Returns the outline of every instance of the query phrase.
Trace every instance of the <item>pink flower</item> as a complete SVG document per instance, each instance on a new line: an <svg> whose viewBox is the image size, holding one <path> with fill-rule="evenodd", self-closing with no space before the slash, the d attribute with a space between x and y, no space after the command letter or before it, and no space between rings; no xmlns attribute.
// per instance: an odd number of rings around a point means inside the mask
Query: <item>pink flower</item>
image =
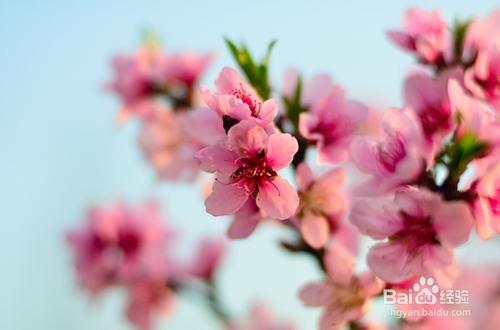
<svg viewBox="0 0 500 330"><path fill-rule="evenodd" d="M404 86L404 93L405 105L409 107L416 115L419 119L424 135L428 143L435 144L439 147L442 140L447 135L454 129L456 125L454 115L451 108L448 93L448 81L452 78L461 79L463 74L460 69L453 69L441 73L436 79L423 72L416 72L407 77Z"/></svg>
<svg viewBox="0 0 500 330"><path fill-rule="evenodd" d="M186 52L180 52L182 53L168 54L165 59L164 67L163 68L166 79L171 86L176 87L183 87L191 90L206 70L212 61L214 55L208 54L198 55Z"/></svg>
<svg viewBox="0 0 500 330"><path fill-rule="evenodd" d="M382 282L369 272L362 274L359 276L354 275L354 261L353 256L341 245L335 244L330 247L325 256L324 260L327 270L328 278L322 282L311 283L303 287L299 293L299 297L307 306L318 307L324 307L323 313L320 322L320 330L342 329L346 322L359 319L368 311L371 302L370 298L374 296L382 290Z"/></svg>
<svg viewBox="0 0 500 330"><path fill-rule="evenodd" d="M147 278L165 280L168 272L168 262L165 249L170 238L173 234L165 226L156 205L152 203L146 203L139 208L133 209L122 204L106 207L94 207L89 210L85 227L67 232L67 239L74 254L74 262L78 278L81 285L93 294L99 293L107 286L118 283L131 283L139 279Z"/></svg>
<svg viewBox="0 0 500 330"><path fill-rule="evenodd" d="M194 260L191 265L189 270L189 274L208 282L212 281L215 273L221 262L224 256L225 250L225 245L222 240L210 239L205 239L201 241L201 242Z"/></svg>
<svg viewBox="0 0 500 330"><path fill-rule="evenodd" d="M384 242L378 243L371 248L367 257L368 264L374 273L384 280L395 283L404 281L414 276L432 276L441 286L450 287L458 271L453 256L452 249L466 242L473 224L472 216L468 206L465 202L457 201L445 202L437 195L426 190L408 189L396 191L394 200L384 199L362 199L354 204L350 217L351 222L364 234L378 240L389 239Z"/></svg>
<svg viewBox="0 0 500 330"><path fill-rule="evenodd" d="M257 206L269 217L277 219L285 219L294 215L298 205L299 199L296 191L287 181L278 175L277 171L289 165L298 149L297 140L289 134L279 133L268 135L265 129L258 125L252 120L245 120L229 129L228 138L224 142L202 149L196 154L196 158L200 161L201 169L210 173L216 173L216 178L211 195L206 199L205 204L208 213L217 216L235 214L245 203L250 198L255 198Z"/></svg>
<svg viewBox="0 0 500 330"><path fill-rule="evenodd" d="M496 9L483 19L474 19L468 28L466 32L464 47L469 57L471 57L478 52L492 47L496 47L500 46L500 9Z"/></svg>
<svg viewBox="0 0 500 330"><path fill-rule="evenodd" d="M193 180L197 175L199 168L198 163L194 158L194 154L199 150L208 145L213 144L222 139L225 135L220 118L207 108L198 108L188 112L173 112L158 103L154 113L148 119L143 121L139 138L139 143L144 156L156 170L160 178L168 180Z"/></svg>
<svg viewBox="0 0 500 330"><path fill-rule="evenodd" d="M317 144L318 148L318 158L320 162L328 162L332 163L339 162L348 158L349 152L349 145L358 125L368 115L368 108L359 103L346 99L343 89L339 86L335 86L318 102L314 103L308 111L300 115L299 124L300 133L308 140Z"/></svg>
<svg viewBox="0 0 500 330"><path fill-rule="evenodd" d="M498 111L500 111L500 41L499 44L491 47L488 49L481 50L478 54L473 67L467 70L465 76L465 83L467 88L475 97L488 102Z"/></svg>
<svg viewBox="0 0 500 330"><path fill-rule="evenodd" d="M151 330L159 316L171 313L174 305L175 296L173 292L164 282L158 281L146 281L136 283L129 288L128 295L128 303L126 311L127 319L139 330Z"/></svg>
<svg viewBox="0 0 500 330"><path fill-rule="evenodd" d="M303 84L300 97L301 105L307 108L318 103L330 92L335 88L335 86L330 76L325 73L318 73L310 80ZM292 100L294 99L297 86L299 82L299 74L294 68L288 68L285 74L282 92L282 96Z"/></svg>
<svg viewBox="0 0 500 330"><path fill-rule="evenodd" d="M327 242L331 234L336 228L335 221L345 209L345 201L341 189L345 179L345 172L340 168L335 168L316 178L311 169L306 163L301 163L297 169L297 180L299 187L300 204L297 213L297 217L299 224L301 233L305 241L311 246L315 248L320 248Z"/></svg>
<svg viewBox="0 0 500 330"><path fill-rule="evenodd" d="M426 158L428 157L421 130L413 113L406 111L399 111L395 109L390 109L385 113L383 125L385 136L383 140L366 137L356 137L351 144L351 157L354 163L361 171L371 175L371 179L356 188L357 194L371 195L384 194L398 187L409 183L415 180L424 168Z"/></svg>
<svg viewBox="0 0 500 330"><path fill-rule="evenodd" d="M293 330L296 328L292 323L284 321L277 321L270 312L265 306L260 304L257 304L252 307L250 315L249 320L244 322L233 322L229 324L226 328L226 330Z"/></svg>
<svg viewBox="0 0 500 330"><path fill-rule="evenodd" d="M447 25L440 13L436 10L430 12L415 8L412 8L406 11L402 31L398 31L392 30L387 32L387 35L392 42L403 49L416 54L421 62L439 65L445 61L445 57L449 57L450 35Z"/></svg>
<svg viewBox="0 0 500 330"><path fill-rule="evenodd" d="M275 101L270 99L263 102L254 89L242 79L240 75L232 68L226 67L221 72L215 82L217 93L213 93L203 87L201 90L202 97L206 104L221 117L227 116L237 121L248 119L252 119L261 126L267 128L273 127L273 121L278 111L278 107Z"/></svg>
<svg viewBox="0 0 500 330"><path fill-rule="evenodd" d="M264 212L260 209L256 203L255 199L249 198L238 211L236 211L233 217L233 220L227 231L228 237L232 239L242 239L247 237L252 234L258 225L267 217Z"/></svg>
<svg viewBox="0 0 500 330"><path fill-rule="evenodd" d="M151 114L151 108L149 103L156 92L155 88L158 83L159 76L162 68L165 55L156 48L146 47L139 49L136 54L131 55L127 54L123 54L118 56L113 59L112 64L114 72L114 79L108 84L108 88L119 96L124 105L119 114L119 119L123 120L134 114L144 118Z"/></svg>
<svg viewBox="0 0 500 330"><path fill-rule="evenodd" d="M460 124L457 131L457 136L461 137L467 134L473 134L479 141L487 144L491 152L495 154L494 150L500 146L500 121L496 115L488 109L488 108L485 104L470 96L466 95L463 89L458 82L452 79L448 85L448 89L452 110L453 111L460 114Z"/></svg>
<svg viewBox="0 0 500 330"><path fill-rule="evenodd" d="M473 185L473 190L477 195L477 197L473 203L473 209L476 222L477 231L480 237L484 239L490 238L494 235L500 233L500 165L497 161L488 169L480 177Z"/></svg>

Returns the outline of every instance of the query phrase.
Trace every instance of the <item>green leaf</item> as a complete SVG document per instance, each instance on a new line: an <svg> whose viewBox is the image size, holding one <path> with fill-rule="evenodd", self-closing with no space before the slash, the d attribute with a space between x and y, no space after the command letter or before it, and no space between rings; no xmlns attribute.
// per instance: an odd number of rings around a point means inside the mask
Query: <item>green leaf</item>
<svg viewBox="0 0 500 330"><path fill-rule="evenodd" d="M454 23L452 30L453 42L453 47L456 63L460 63L462 59L465 37L468 28L472 20L463 21L457 18Z"/></svg>
<svg viewBox="0 0 500 330"><path fill-rule="evenodd" d="M271 87L269 83L269 65L271 53L273 48L276 43L274 39L268 46L266 53L260 63L257 62L252 55L248 47L243 43L238 47L234 42L227 38L224 38L226 44L231 54L248 81L255 89L260 96L264 99L268 99L271 94Z"/></svg>

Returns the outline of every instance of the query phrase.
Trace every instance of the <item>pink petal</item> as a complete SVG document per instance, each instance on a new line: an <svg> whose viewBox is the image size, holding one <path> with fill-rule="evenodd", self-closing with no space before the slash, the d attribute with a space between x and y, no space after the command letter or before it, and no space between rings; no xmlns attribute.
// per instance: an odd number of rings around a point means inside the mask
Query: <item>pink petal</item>
<svg viewBox="0 0 500 330"><path fill-rule="evenodd" d="M378 167L379 160L377 156L377 148L378 144L376 141L366 137L357 137L352 140L350 147L351 158L355 165L362 171L366 173L374 174L378 174L380 171Z"/></svg>
<svg viewBox="0 0 500 330"><path fill-rule="evenodd" d="M218 172L228 174L233 173L237 168L235 163L237 156L234 152L230 151L218 144L206 147L196 152L195 157L200 163L200 169L207 172L211 173Z"/></svg>
<svg viewBox="0 0 500 330"><path fill-rule="evenodd" d="M316 215L311 214L307 214L302 220L300 230L303 237L306 242L312 247L317 249L323 246L328 241L330 232L328 221L324 217Z"/></svg>
<svg viewBox="0 0 500 330"><path fill-rule="evenodd" d="M454 201L452 202L444 202L439 210L434 214L433 221L433 226L437 233L441 242L454 247L461 245L467 241L474 222L469 206L465 203L460 201Z"/></svg>
<svg viewBox="0 0 500 330"><path fill-rule="evenodd" d="M354 257L345 247L340 244L333 243L324 256L324 262L328 273L331 279L336 283L344 285L348 285L351 281L353 277L354 263Z"/></svg>
<svg viewBox="0 0 500 330"><path fill-rule="evenodd" d="M402 227L402 223L399 214L399 210L396 205L395 205L386 199L363 199L354 203L351 211L350 218L351 223L358 228L358 229L362 234L367 235L375 239L383 239L392 235L399 231Z"/></svg>
<svg viewBox="0 0 500 330"><path fill-rule="evenodd" d="M278 106L276 102L272 99L265 101L261 106L259 111L258 116L261 120L263 124L268 124L272 122L276 116L278 112Z"/></svg>
<svg viewBox="0 0 500 330"><path fill-rule="evenodd" d="M395 44L400 47L407 50L414 50L415 46L412 39L408 34L397 31L387 31L386 34L389 39Z"/></svg>
<svg viewBox="0 0 500 330"><path fill-rule="evenodd" d="M241 155L248 156L254 156L258 152L264 149L267 145L268 135L264 129L256 124L256 122L252 120L243 120L231 128L228 132L228 145Z"/></svg>
<svg viewBox="0 0 500 330"><path fill-rule="evenodd" d="M307 190L314 180L314 174L311 169L309 165L305 162L301 162L297 168L296 173L296 180L298 184L300 190L303 191Z"/></svg>
<svg viewBox="0 0 500 330"><path fill-rule="evenodd" d="M285 133L276 133L271 135L270 134L267 144L266 158L268 165L275 170L279 170L289 165L292 161L294 156L298 149L298 144L296 139L292 135Z"/></svg>
<svg viewBox="0 0 500 330"><path fill-rule="evenodd" d="M377 243L368 251L367 260L368 265L375 275L388 282L397 283L407 279L411 277L413 271L409 265L410 261L409 256L404 245L396 242L387 242L383 243Z"/></svg>
<svg viewBox="0 0 500 330"><path fill-rule="evenodd" d="M320 73L315 76L310 82L305 85L302 95L302 100L305 105L310 106L318 102L332 89L334 85L332 79L328 74Z"/></svg>
<svg viewBox="0 0 500 330"><path fill-rule="evenodd" d="M453 256L452 251L448 247L437 245L432 245L427 248L422 258L422 269L426 273L421 275L432 276L438 285L443 288L451 288L459 273L459 268Z"/></svg>
<svg viewBox="0 0 500 330"><path fill-rule="evenodd" d="M205 200L206 211L211 214L215 216L228 215L233 214L241 208L248 198L248 194L245 190L240 188L235 185L229 184L224 184L216 181L213 186L211 195Z"/></svg>
<svg viewBox="0 0 500 330"><path fill-rule="evenodd" d="M333 291L331 286L326 283L310 283L305 286L300 290L299 294L299 298L305 305L313 307L317 307L321 306L326 305L331 301L333 295Z"/></svg>
<svg viewBox="0 0 500 330"><path fill-rule="evenodd" d="M347 320L345 316L345 312L342 308L336 307L338 308L332 307L327 307L322 314L320 322L319 330L340 330L344 328L344 324Z"/></svg>
<svg viewBox="0 0 500 330"><path fill-rule="evenodd" d="M281 220L289 218L295 214L299 203L299 198L297 193L287 180L277 176L268 181L264 181L259 184L259 190L256 201L257 205L271 218Z"/></svg>
<svg viewBox="0 0 500 330"><path fill-rule="evenodd" d="M326 187L331 187L340 188L343 186L345 179L345 171L341 168L333 168L320 176L317 181L318 181L318 183Z"/></svg>
<svg viewBox="0 0 500 330"><path fill-rule="evenodd" d="M301 113L299 117L299 131L301 135L308 139L312 139L311 135L313 135L312 130L318 125L319 119L316 115L313 115L309 113Z"/></svg>
<svg viewBox="0 0 500 330"><path fill-rule="evenodd" d="M257 217L240 215L236 214L231 224L228 229L227 233L229 238L234 239L240 239L248 237L256 228L260 221Z"/></svg>

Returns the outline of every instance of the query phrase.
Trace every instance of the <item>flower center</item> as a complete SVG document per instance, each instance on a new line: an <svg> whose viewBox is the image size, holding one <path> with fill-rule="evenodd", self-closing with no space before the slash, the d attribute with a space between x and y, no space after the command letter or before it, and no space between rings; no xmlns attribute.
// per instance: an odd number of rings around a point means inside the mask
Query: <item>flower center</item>
<svg viewBox="0 0 500 330"><path fill-rule="evenodd" d="M434 245L440 243L438 239L432 223L432 218L429 216L423 219L418 218L403 211L399 212L403 220L403 229L402 229L394 235L390 237L390 240L399 240L405 242L410 253L417 253L419 248L426 245Z"/></svg>
<svg viewBox="0 0 500 330"><path fill-rule="evenodd" d="M265 157L265 151L261 149L255 156L251 157L243 158L239 160L239 168L231 175L231 179L236 183L241 184L247 192L252 193L261 180L265 180L269 181L278 174L267 164Z"/></svg>
<svg viewBox="0 0 500 330"><path fill-rule="evenodd" d="M427 106L425 110L420 113L420 117L425 135L425 136L430 138L432 135L440 130L448 130L450 125L449 119L450 117L450 108L448 104L443 104L436 106L431 105Z"/></svg>
<svg viewBox="0 0 500 330"><path fill-rule="evenodd" d="M136 232L129 230L126 231L120 232L117 244L118 246L123 252L126 255L134 254L139 248L140 244L140 239Z"/></svg>
<svg viewBox="0 0 500 330"><path fill-rule="evenodd" d="M334 284L335 288L335 295L334 299L332 303L335 307L338 307L344 310L348 310L354 307L362 305L366 299L361 295L359 283L357 279L353 279L350 285L346 287L344 286Z"/></svg>
<svg viewBox="0 0 500 330"><path fill-rule="evenodd" d="M406 151L403 138L399 132L397 132L387 141L383 143L378 146L378 157L381 164L383 165L384 169L391 173L394 173L399 162L402 159L406 156Z"/></svg>
<svg viewBox="0 0 500 330"><path fill-rule="evenodd" d="M246 92L242 85L240 83L240 88L238 89L233 90L232 94L248 106L251 112L253 117L258 117L260 110L261 103L259 101L252 97L251 93Z"/></svg>
<svg viewBox="0 0 500 330"><path fill-rule="evenodd" d="M491 210L495 216L499 216L500 214L500 187L498 187L492 197L487 197L487 199L488 203Z"/></svg>
<svg viewBox="0 0 500 330"><path fill-rule="evenodd" d="M299 193L300 197L300 209L304 213L310 212L317 214L323 214L326 207L327 200L327 196L326 196L324 191L320 190L313 184L304 192Z"/></svg>

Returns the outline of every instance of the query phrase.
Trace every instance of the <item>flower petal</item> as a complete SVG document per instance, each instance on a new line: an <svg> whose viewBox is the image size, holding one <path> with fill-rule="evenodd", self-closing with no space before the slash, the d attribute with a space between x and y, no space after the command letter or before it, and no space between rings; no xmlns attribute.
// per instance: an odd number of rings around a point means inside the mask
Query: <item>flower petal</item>
<svg viewBox="0 0 500 330"><path fill-rule="evenodd" d="M459 201L454 201L452 202L447 202L443 203L440 209L434 214L433 221L433 226L437 233L441 242L448 244L453 247L459 246L467 241L474 222L470 209L466 203Z"/></svg>
<svg viewBox="0 0 500 330"><path fill-rule="evenodd" d="M271 218L282 220L290 217L294 215L297 209L299 202L298 194L288 181L278 176L277 176L268 181L264 181L259 184L259 190L256 201L257 205Z"/></svg>
<svg viewBox="0 0 500 330"><path fill-rule="evenodd" d="M270 135L267 144L266 158L268 165L272 167L275 170L279 170L289 165L292 161L295 154L298 150L298 144L296 138L289 134L285 133L277 133Z"/></svg>
<svg viewBox="0 0 500 330"><path fill-rule="evenodd" d="M200 169L207 172L211 173L218 172L226 174L229 174L233 172L237 169L235 163L237 156L234 152L230 151L218 144L206 147L196 152L195 157L200 163Z"/></svg>
<svg viewBox="0 0 500 330"><path fill-rule="evenodd" d="M303 287L299 292L299 298L306 306L317 307L325 305L329 303L332 298L333 292L332 287L326 283L319 282L317 283L310 283Z"/></svg>
<svg viewBox="0 0 500 330"><path fill-rule="evenodd" d="M331 279L336 283L344 285L349 285L353 277L354 263L354 259L352 254L342 245L337 243L338 244L334 244L329 248L324 257L324 262L328 273Z"/></svg>
<svg viewBox="0 0 500 330"><path fill-rule="evenodd" d="M369 251L367 257L367 261L368 265L375 275L388 282L397 283L410 278L412 274L412 270L410 264L409 256L404 245L394 242L385 242L383 243L379 243L373 246Z"/></svg>
<svg viewBox="0 0 500 330"><path fill-rule="evenodd" d="M224 184L217 181L213 185L212 192L210 196L205 200L206 211L211 214L215 216L228 215L233 214L241 208L248 198L248 195L245 190L240 188L235 185L229 184Z"/></svg>
<svg viewBox="0 0 500 330"><path fill-rule="evenodd" d="M303 237L306 242L312 247L317 249L325 245L328 240L330 231L329 227L328 220L321 216L311 214L307 214L302 220L300 230Z"/></svg>
<svg viewBox="0 0 500 330"><path fill-rule="evenodd" d="M376 198L372 199L362 199L355 202L352 208L350 216L350 220L353 225L357 227L362 234L367 235L375 239L383 239L392 235L399 231L401 229L402 223L398 213L398 207L386 199Z"/></svg>

